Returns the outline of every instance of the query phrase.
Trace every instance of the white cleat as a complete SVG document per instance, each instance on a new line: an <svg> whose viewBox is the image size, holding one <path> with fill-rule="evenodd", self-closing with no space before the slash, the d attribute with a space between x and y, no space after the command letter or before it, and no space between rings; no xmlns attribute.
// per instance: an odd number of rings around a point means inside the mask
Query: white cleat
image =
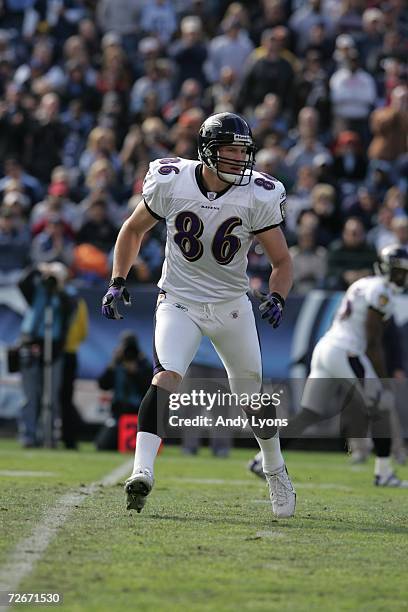
<svg viewBox="0 0 408 612"><path fill-rule="evenodd" d="M150 470L146 468L147 469L141 469L134 473L126 480L124 488L127 496L127 509L132 510L133 509L140 513L144 506L146 501L146 498L152 490L154 482L153 476Z"/></svg>
<svg viewBox="0 0 408 612"><path fill-rule="evenodd" d="M257 454L255 457L248 462L247 466L250 472L251 472L255 475L265 480L265 475L263 471L262 463L262 459L259 459Z"/></svg>
<svg viewBox="0 0 408 612"><path fill-rule="evenodd" d="M288 518L293 516L295 512L296 502L296 493L288 474L285 463L279 471L272 473L265 473L266 478L269 487L273 513L279 518Z"/></svg>
<svg viewBox="0 0 408 612"><path fill-rule="evenodd" d="M375 486L385 487L400 488L408 488L408 481L404 480L400 480L393 472L387 477L381 477L378 475L375 476L374 483Z"/></svg>

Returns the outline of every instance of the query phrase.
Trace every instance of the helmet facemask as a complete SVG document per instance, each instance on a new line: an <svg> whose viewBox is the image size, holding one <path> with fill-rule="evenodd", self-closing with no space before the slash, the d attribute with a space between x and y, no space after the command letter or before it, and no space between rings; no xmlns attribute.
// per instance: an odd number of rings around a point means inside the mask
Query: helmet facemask
<svg viewBox="0 0 408 612"><path fill-rule="evenodd" d="M219 113L208 118L201 126L198 139L199 160L215 173L220 180L230 185L243 186L249 184L255 161L255 147L249 126L244 119L232 113ZM219 148L224 147L246 147L246 154L244 159L237 159L231 158L226 154L220 155ZM232 170L227 167L231 166Z"/></svg>

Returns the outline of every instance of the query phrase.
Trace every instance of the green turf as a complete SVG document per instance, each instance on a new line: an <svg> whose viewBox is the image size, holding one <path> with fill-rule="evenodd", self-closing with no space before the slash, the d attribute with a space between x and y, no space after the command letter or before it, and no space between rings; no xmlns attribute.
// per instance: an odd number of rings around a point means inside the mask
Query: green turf
<svg viewBox="0 0 408 612"><path fill-rule="evenodd" d="M20 590L63 591L65 604L58 609L77 611L183 611L282 610L291 612L320 610L385 611L406 610L408 598L407 561L407 537L408 491L376 489L372 485L372 464L351 470L346 455L288 452L287 463L298 490L298 508L296 519L278 521L273 518L263 483L247 473L245 467L251 451L235 451L229 460L214 459L205 451L198 457L186 458L176 449L165 449L157 464L155 489L142 514L125 512L121 486L101 488L76 508L31 575L20 585ZM24 491L24 504L39 495L35 488L43 487L45 505L52 502L66 488L99 478L124 460L116 455L100 455L87 449L78 453L35 451L35 469L56 471L60 476L43 478L40 483L24 477L16 493L11 493L16 481L1 502L8 504L7 495L14 494L14 503L6 514L20 513L18 491ZM17 521L11 521L7 537L15 542L21 535ZM14 469L21 469L18 456L10 447ZM406 467L399 472L407 476Z"/></svg>

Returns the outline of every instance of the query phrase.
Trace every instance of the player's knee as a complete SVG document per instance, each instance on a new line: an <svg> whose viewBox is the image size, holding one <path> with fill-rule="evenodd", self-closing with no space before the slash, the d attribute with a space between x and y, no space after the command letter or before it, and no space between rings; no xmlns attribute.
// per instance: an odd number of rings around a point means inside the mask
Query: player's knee
<svg viewBox="0 0 408 612"><path fill-rule="evenodd" d="M172 393L177 391L182 381L182 377L177 373L173 371L169 371L165 371L159 372L153 377L152 384L167 390Z"/></svg>

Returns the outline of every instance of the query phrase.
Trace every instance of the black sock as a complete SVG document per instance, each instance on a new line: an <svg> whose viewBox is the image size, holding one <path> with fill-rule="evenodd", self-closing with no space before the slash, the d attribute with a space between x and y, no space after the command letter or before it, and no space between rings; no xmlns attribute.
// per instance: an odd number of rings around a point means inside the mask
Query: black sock
<svg viewBox="0 0 408 612"><path fill-rule="evenodd" d="M391 438L381 438L373 437L373 441L375 452L377 457L390 457L391 453Z"/></svg>
<svg viewBox="0 0 408 612"><path fill-rule="evenodd" d="M168 422L168 411L170 392L158 386L151 384L140 405L138 415L138 432L143 431L164 437L165 427Z"/></svg>

